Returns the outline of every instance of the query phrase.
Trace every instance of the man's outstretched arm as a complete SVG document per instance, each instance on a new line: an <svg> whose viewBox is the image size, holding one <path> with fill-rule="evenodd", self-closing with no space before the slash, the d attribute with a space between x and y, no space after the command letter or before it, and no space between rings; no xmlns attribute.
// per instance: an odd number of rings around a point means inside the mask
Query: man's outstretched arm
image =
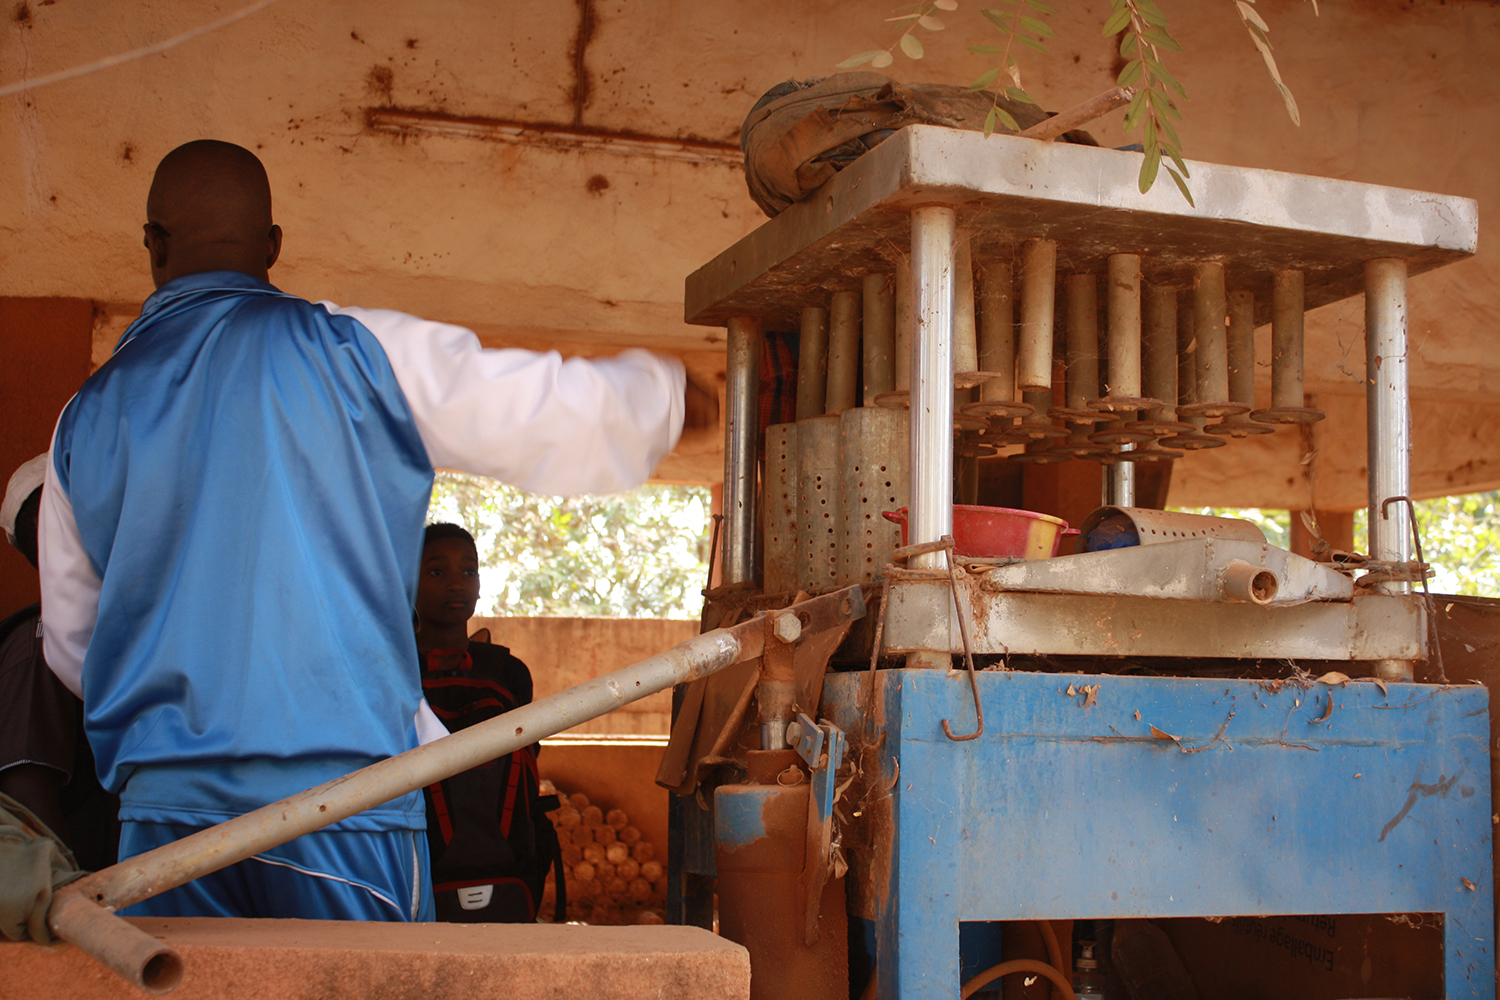
<svg viewBox="0 0 1500 1000"><path fill-rule="evenodd" d="M556 352L482 348L472 331L391 311L344 308L322 303L330 312L352 318L369 330L384 348L434 466L485 475L535 493L551 495L616 492L641 484L675 445L684 427L705 426L717 419L717 399L688 379L679 360L633 349L606 359L565 359Z"/></svg>

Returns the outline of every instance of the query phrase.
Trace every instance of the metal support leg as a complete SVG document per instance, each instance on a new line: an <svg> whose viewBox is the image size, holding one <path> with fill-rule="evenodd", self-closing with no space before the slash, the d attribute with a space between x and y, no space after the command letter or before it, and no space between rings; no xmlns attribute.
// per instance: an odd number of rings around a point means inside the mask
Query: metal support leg
<svg viewBox="0 0 1500 1000"><path fill-rule="evenodd" d="M955 247L956 219L954 209L938 206L916 208L912 214L912 284L916 326L911 349L912 394L911 405L911 449L912 499L907 542L912 545L934 542L952 533L952 400L952 340L955 304ZM914 568L939 569L946 568L945 554L937 551L912 558Z"/></svg>
<svg viewBox="0 0 1500 1000"><path fill-rule="evenodd" d="M724 490L724 566L722 580L725 585L753 581L755 577L754 552L754 535L756 523L756 457L757 453L759 368L763 335L758 317L734 317L729 320L727 339L726 436Z"/></svg>
<svg viewBox="0 0 1500 1000"><path fill-rule="evenodd" d="M1403 512L1394 504L1389 517L1382 517L1382 507L1389 497L1410 495L1411 426L1408 387L1407 302L1407 264L1400 259L1379 259L1366 262L1366 386L1368 426L1369 552L1373 559L1405 562L1412 558L1408 525ZM1401 582L1381 585L1386 593L1406 593L1410 586Z"/></svg>

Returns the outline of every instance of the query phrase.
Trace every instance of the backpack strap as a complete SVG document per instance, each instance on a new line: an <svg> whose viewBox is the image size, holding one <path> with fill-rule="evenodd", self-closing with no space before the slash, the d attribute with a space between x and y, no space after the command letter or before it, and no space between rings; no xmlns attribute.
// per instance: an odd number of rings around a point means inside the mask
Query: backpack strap
<svg viewBox="0 0 1500 1000"><path fill-rule="evenodd" d="M555 794L548 796L540 796L537 800L539 819L535 827L540 851L544 860L549 863L554 873L555 893L553 923L565 923L567 918L566 887L566 871L562 858L559 838L550 818L546 814L561 807L560 797Z"/></svg>

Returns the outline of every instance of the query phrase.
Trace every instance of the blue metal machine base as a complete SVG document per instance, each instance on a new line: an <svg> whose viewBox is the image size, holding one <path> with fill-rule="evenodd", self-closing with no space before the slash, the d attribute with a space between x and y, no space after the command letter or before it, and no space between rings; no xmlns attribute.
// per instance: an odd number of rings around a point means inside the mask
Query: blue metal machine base
<svg viewBox="0 0 1500 1000"><path fill-rule="evenodd" d="M997 672L978 675L987 728L978 740L952 743L941 731L946 718L957 732L972 732L975 707L962 673L894 669L829 675L823 688L824 714L849 734L851 759L863 762L877 791L861 807L877 832L876 847L851 856L863 917L876 921L880 1000L954 997L959 981L959 924L966 921L1358 913L1435 913L1443 915L1445 992L1449 998L1495 996L1488 694L1484 688L1370 683L1300 686L1282 682Z"/></svg>

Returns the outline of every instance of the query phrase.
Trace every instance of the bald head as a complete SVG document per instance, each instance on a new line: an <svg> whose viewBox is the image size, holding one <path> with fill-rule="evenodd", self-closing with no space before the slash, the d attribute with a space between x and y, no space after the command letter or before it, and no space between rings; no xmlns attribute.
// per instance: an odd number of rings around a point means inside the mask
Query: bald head
<svg viewBox="0 0 1500 1000"><path fill-rule="evenodd" d="M182 145L170 152L159 164L148 196L145 244L151 254L152 277L158 287L175 278L213 270L238 271L265 280L280 251L281 231L272 221L270 187L264 167L254 154L240 146L215 140L201 140Z"/></svg>

